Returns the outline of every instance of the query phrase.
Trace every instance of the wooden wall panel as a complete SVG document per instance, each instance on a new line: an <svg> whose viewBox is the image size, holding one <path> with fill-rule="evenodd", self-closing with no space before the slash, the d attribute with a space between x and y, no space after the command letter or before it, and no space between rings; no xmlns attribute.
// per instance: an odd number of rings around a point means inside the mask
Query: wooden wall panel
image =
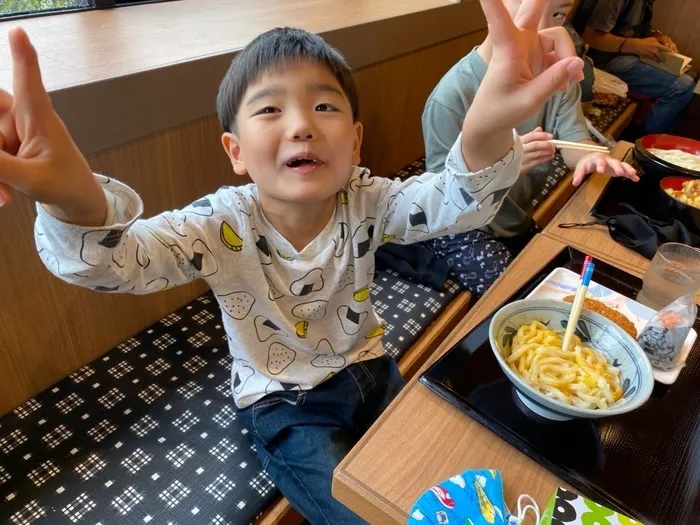
<svg viewBox="0 0 700 525"><path fill-rule="evenodd" d="M360 70L355 75L360 95L360 111L365 133L362 152L362 164L370 168L376 175L388 176L425 154L420 120L425 102L434 87L447 70L485 38L486 31L478 31L446 43Z"/></svg>
<svg viewBox="0 0 700 525"><path fill-rule="evenodd" d="M696 70L700 61L700 24L698 16L699 0L664 0L655 3L654 10L654 27L664 32L673 38L679 48L680 52L694 59Z"/></svg>
<svg viewBox="0 0 700 525"><path fill-rule="evenodd" d="M4 413L198 295L205 290L203 282L148 296L107 295L64 284L46 272L35 251L32 234L35 215L33 205L26 199L19 196L13 205L0 210L0 266L3 270L0 281L0 414ZM485 35L480 32L359 70L356 74L366 130L362 162L383 176L395 171L423 154L420 116L427 96L444 72ZM134 187L143 197L148 215L183 205L222 185L245 182L234 175L219 142L220 131L214 115L91 155L89 159L94 170L120 179Z"/></svg>

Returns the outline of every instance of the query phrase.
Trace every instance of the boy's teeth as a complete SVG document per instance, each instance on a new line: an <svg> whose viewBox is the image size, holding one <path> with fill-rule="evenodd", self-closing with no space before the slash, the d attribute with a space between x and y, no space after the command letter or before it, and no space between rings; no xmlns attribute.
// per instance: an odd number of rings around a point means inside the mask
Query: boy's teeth
<svg viewBox="0 0 700 525"><path fill-rule="evenodd" d="M297 167L306 164L316 164L317 162L316 160L312 159L307 159L301 158L299 159L295 159L287 164L291 167Z"/></svg>

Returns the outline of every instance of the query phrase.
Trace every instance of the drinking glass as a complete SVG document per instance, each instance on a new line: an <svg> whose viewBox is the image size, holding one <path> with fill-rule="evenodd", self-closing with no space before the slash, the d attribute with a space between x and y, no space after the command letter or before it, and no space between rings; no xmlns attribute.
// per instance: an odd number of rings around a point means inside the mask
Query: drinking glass
<svg viewBox="0 0 700 525"><path fill-rule="evenodd" d="M700 287L700 250L680 243L667 243L660 246L649 266L643 278L643 286L637 296L637 301L653 309L658 311L682 296L695 293Z"/></svg>

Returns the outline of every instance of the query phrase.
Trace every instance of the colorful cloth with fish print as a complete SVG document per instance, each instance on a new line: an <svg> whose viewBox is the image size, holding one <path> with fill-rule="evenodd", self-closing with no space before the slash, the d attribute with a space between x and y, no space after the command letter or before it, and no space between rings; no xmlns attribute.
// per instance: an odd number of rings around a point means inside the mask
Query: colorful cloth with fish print
<svg viewBox="0 0 700 525"><path fill-rule="evenodd" d="M214 292L223 313L223 322L233 360L232 387L235 403L243 409L271 392L310 390L350 364L383 356L381 337L385 328L372 308L369 289L374 277L374 251L385 242L410 243L438 236L482 227L494 217L511 185L518 177L522 148L516 134L514 147L499 163L471 174L462 157L459 138L453 148L442 173L426 174L403 181L370 176L368 169L353 168L346 186L337 193L334 215L320 234L299 252L267 220L259 204L257 186L224 187L180 210L141 220L143 205L137 193L118 181L98 176L106 195L109 209L105 226L96 229L60 223L39 205L34 238L44 266L65 281L102 292L143 294L162 290L203 278ZM165 351L170 342L163 340L155 343ZM199 342L193 329L193 343Z"/></svg>
<svg viewBox="0 0 700 525"><path fill-rule="evenodd" d="M505 505L501 473L495 470L467 470L463 474L455 476L433 487L424 493L417 501L411 511L407 525L443 525L447 524L466 525L504 525L509 523L510 513Z"/></svg>

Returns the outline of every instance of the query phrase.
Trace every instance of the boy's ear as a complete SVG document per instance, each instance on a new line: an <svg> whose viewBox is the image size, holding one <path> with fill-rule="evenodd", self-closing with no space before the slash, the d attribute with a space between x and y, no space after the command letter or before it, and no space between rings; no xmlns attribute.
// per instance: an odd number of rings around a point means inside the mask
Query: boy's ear
<svg viewBox="0 0 700 525"><path fill-rule="evenodd" d="M363 135L363 126L361 122L358 121L354 123L355 129L355 134L353 148L353 157L352 161L353 165L359 165L361 161L360 155Z"/></svg>
<svg viewBox="0 0 700 525"><path fill-rule="evenodd" d="M242 176L247 175L247 171L241 152L240 142L237 136L231 132L226 132L222 134L221 140L223 147L231 162L235 173Z"/></svg>

